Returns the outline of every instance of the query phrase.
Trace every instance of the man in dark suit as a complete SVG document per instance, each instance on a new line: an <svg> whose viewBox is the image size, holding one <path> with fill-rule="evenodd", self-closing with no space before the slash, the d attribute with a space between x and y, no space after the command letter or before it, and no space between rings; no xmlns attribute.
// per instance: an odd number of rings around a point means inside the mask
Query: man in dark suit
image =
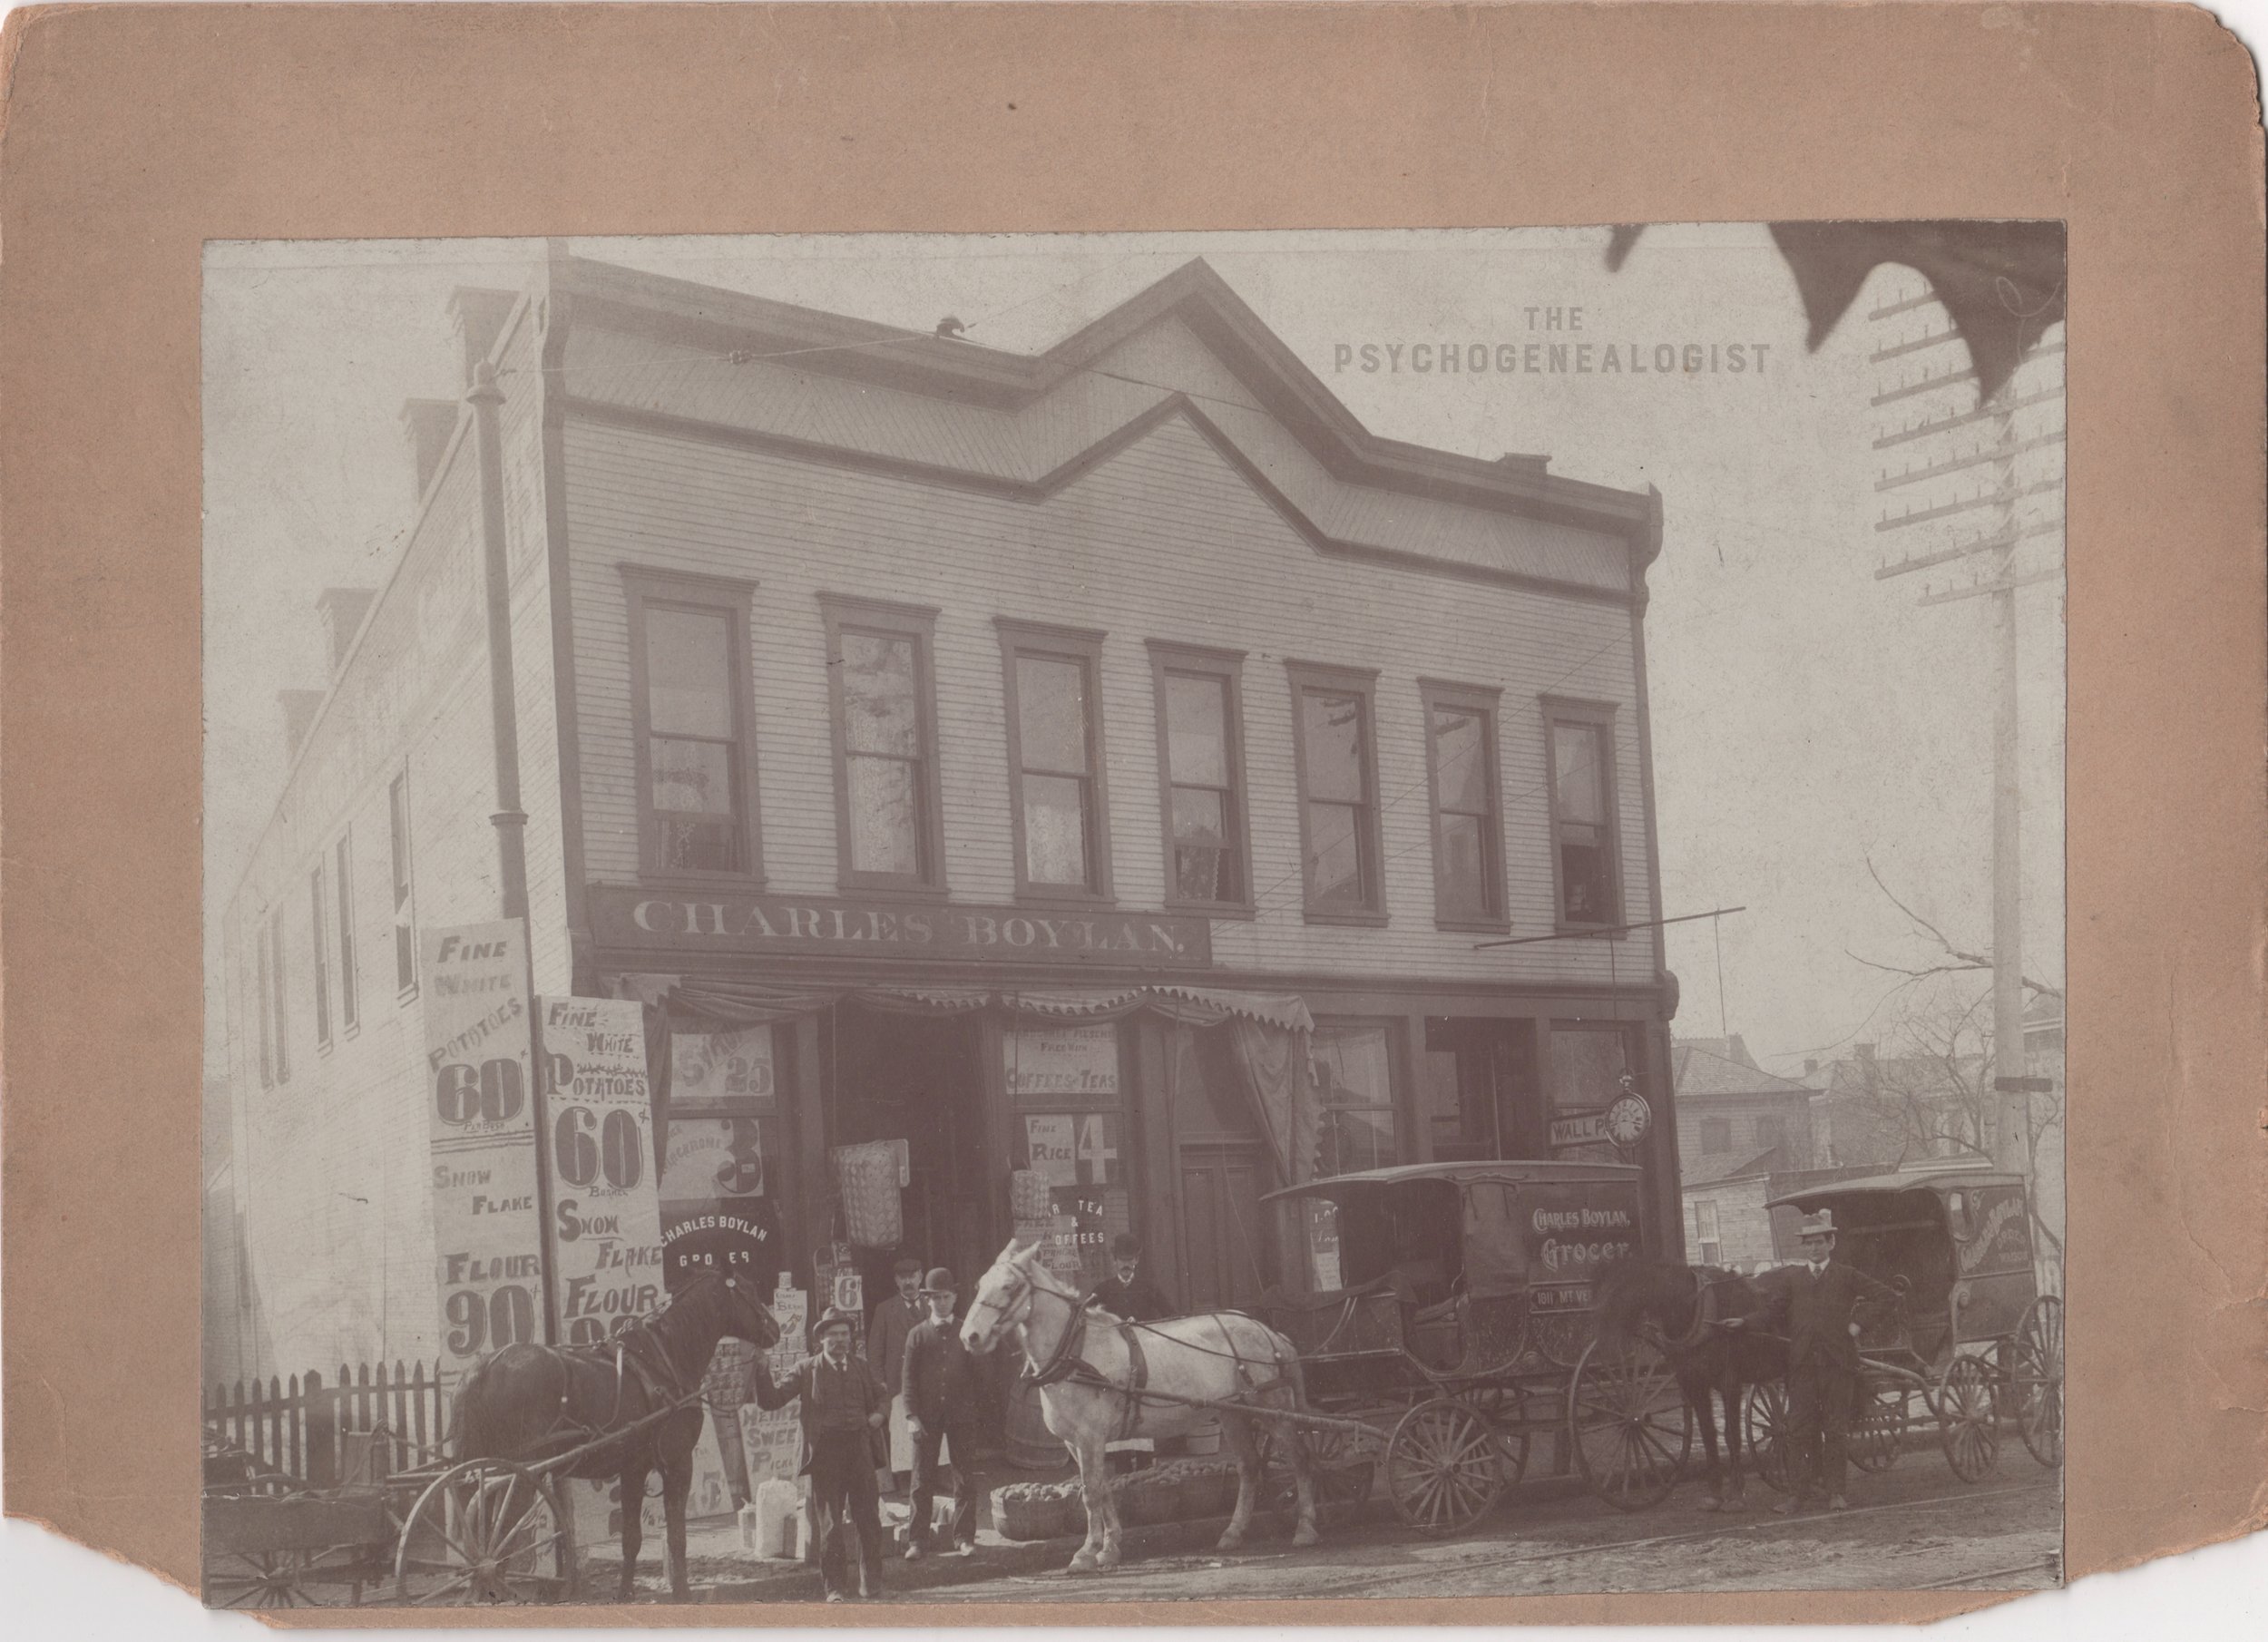
<svg viewBox="0 0 2268 1642"><path fill-rule="evenodd" d="M1112 1240L1113 1274L1098 1286L1090 1299L1093 1305L1128 1322L1147 1322L1175 1316L1173 1305L1155 1284L1139 1274L1143 1245L1132 1234L1120 1234Z"/></svg>
<svg viewBox="0 0 2268 1642"><path fill-rule="evenodd" d="M816 1514L825 1600L840 1603L855 1590L861 1598L880 1595L881 1532L873 1448L887 1420L888 1398L879 1376L850 1350L854 1318L830 1307L812 1329L819 1351L798 1363L782 1384L759 1358L753 1388L758 1405L769 1412L799 1399L803 1438L801 1473L810 1477Z"/></svg>
<svg viewBox="0 0 2268 1642"><path fill-rule="evenodd" d="M953 1555L968 1555L974 1548L976 1495L973 1463L978 1372L954 1324L955 1291L950 1270L940 1266L929 1272L921 1295L930 1309L930 1318L915 1325L905 1341L902 1376L914 1452L907 1560L918 1560L929 1553L934 1534L934 1503L948 1453L953 1484L949 1547Z"/></svg>
<svg viewBox="0 0 2268 1642"><path fill-rule="evenodd" d="M1861 1369L1853 1310L1862 1300L1896 1301L1899 1294L1846 1261L1833 1258L1837 1239L1831 1212L1805 1216L1801 1231L1804 1262L1774 1271L1762 1282L1774 1296L1774 1316L1789 1341L1790 1495L1773 1509L1784 1515L1824 1498L1831 1511L1848 1509L1844 1490L1847 1427L1856 1398Z"/></svg>

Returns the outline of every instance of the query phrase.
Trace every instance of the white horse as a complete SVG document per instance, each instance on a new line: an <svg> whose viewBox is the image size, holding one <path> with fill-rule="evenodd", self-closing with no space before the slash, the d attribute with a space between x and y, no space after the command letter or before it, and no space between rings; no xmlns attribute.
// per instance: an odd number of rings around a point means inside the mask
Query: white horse
<svg viewBox="0 0 2268 1642"><path fill-rule="evenodd" d="M1044 1422L1077 1459L1089 1526L1088 1537L1069 1566L1073 1573L1116 1568L1121 1559L1120 1521L1107 1481L1105 1444L1133 1438L1185 1435L1210 1416L1184 1399L1297 1410L1305 1407L1300 1365L1292 1341L1240 1313L1219 1313L1145 1324L1127 1324L1058 1285L1037 1263L1038 1242L1011 1244L977 1285L961 1335L969 1350L987 1353L1012 1330L1040 1387ZM1238 1497L1218 1548L1235 1550L1245 1539L1260 1484L1262 1422L1281 1427L1295 1478L1297 1517L1293 1544L1303 1548L1317 1541L1308 1444L1293 1422L1221 1412L1218 1422L1238 1464Z"/></svg>

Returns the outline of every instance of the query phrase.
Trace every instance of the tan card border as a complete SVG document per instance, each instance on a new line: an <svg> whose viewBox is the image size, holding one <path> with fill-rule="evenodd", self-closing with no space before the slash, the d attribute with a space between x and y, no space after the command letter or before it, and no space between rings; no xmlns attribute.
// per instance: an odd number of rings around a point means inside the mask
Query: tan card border
<svg viewBox="0 0 2268 1642"><path fill-rule="evenodd" d="M2083 1575L2258 1527L2268 1506L2268 1217L2263 1199L2263 162L2252 65L2242 46L2198 10L2130 6L1724 5L1497 7L52 7L9 17L0 172L0 479L5 481L4 813L7 1508L193 1585L197 1560L199 926L199 279L200 242L213 238L1442 226L1846 217L2060 217L2069 223L2070 1570ZM1880 1594L891 1610L932 1623L1917 1618L1980 1604L1974 1594ZM812 1609L641 1609L640 1623L816 1620Z"/></svg>

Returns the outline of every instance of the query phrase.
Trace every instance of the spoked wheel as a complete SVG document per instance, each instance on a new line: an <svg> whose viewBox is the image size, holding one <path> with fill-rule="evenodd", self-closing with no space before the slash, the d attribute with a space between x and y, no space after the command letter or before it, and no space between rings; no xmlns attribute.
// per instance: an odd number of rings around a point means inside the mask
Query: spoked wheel
<svg viewBox="0 0 2268 1642"><path fill-rule="evenodd" d="M1781 1381L1753 1383L1744 1399L1742 1412L1744 1442L1748 1461L1763 1481L1776 1491L1788 1492L1792 1448L1792 1431L1785 1384Z"/></svg>
<svg viewBox="0 0 2268 1642"><path fill-rule="evenodd" d="M357 1598L361 1576L355 1551L345 1549L330 1551L296 1549L221 1553L208 1559L201 1584L202 1599L210 1608L262 1610L341 1605L339 1587L351 1585ZM329 1586L329 1595L318 1595L317 1586Z"/></svg>
<svg viewBox="0 0 2268 1642"><path fill-rule="evenodd" d="M1909 1388L1892 1380L1864 1379L1860 1383L1857 1404L1849 1430L1846 1450L1851 1462L1867 1472L1881 1472L1894 1465L1902 1449L1908 1425Z"/></svg>
<svg viewBox="0 0 2268 1642"><path fill-rule="evenodd" d="M2059 1466L2064 1457L2063 1309L2059 1297L2042 1295L2030 1306L2014 1341L2010 1365L2019 1429L2027 1449L2042 1466Z"/></svg>
<svg viewBox="0 0 2268 1642"><path fill-rule="evenodd" d="M1444 1396L1416 1405L1402 1417L1390 1437L1385 1463L1385 1482L1393 1509L1405 1524L1431 1537L1446 1537L1470 1529L1495 1504L1505 1485L1499 1436L1490 1421L1466 1403Z"/></svg>
<svg viewBox="0 0 2268 1642"><path fill-rule="evenodd" d="M1297 1436L1306 1443L1317 1507L1346 1505L1358 1514L1368 1498L1384 1443L1384 1432L1373 1429L1355 1432L1336 1427L1302 1426ZM1270 1429L1260 1439L1266 1502L1272 1508L1286 1507L1295 1500L1295 1483L1287 1443L1295 1438L1287 1429Z"/></svg>
<svg viewBox="0 0 2268 1642"><path fill-rule="evenodd" d="M1517 1487L1524 1476L1530 1451L1531 1428L1525 1417L1526 1393L1515 1386L1493 1385L1468 1394L1466 1400L1491 1422L1498 1435L1499 1449L1507 1467L1507 1487Z"/></svg>
<svg viewBox="0 0 2268 1642"><path fill-rule="evenodd" d="M471 1606L561 1603L573 1598L575 1562L570 1519L554 1481L509 1461L474 1460L455 1466L435 1480L418 1498L403 1528L396 1561L396 1601L406 1606Z"/></svg>
<svg viewBox="0 0 2268 1642"><path fill-rule="evenodd" d="M1692 1420L1667 1359L1653 1346L1638 1342L1618 1355L1595 1343L1585 1350L1573 1373L1569 1396L1569 1433L1577 1462L1592 1491L1618 1510L1636 1510L1659 1504L1675 1488L1691 1449Z"/></svg>
<svg viewBox="0 0 2268 1642"><path fill-rule="evenodd" d="M1938 1386L1937 1405L1941 1442L1951 1470L1964 1481L1976 1482L1996 1467L1999 1442L1994 1377L1985 1360L1975 1356L1959 1356L1949 1365Z"/></svg>

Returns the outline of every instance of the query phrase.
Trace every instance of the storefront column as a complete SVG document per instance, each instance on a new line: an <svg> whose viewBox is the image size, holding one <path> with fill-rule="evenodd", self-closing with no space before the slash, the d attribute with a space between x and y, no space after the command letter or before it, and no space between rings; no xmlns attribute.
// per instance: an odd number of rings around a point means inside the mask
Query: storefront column
<svg viewBox="0 0 2268 1642"><path fill-rule="evenodd" d="M794 1022L794 1074L789 1090L791 1148L797 1177L798 1217L792 1225L790 1250L793 1285L807 1291L813 1290L815 1256L831 1242L834 1194L826 1148L826 1102L831 1098L831 1069L825 1064L823 1053L823 1014L810 1013L798 1016ZM819 1296L811 1295L811 1317L816 1318L820 1308Z"/></svg>
<svg viewBox="0 0 2268 1642"><path fill-rule="evenodd" d="M1134 1222L1146 1247L1145 1261L1152 1271L1172 1275L1177 1300L1188 1290L1182 1259L1178 1160L1174 1152L1172 1083L1184 1026L1144 1013L1131 1019L1128 1113L1139 1157L1133 1160Z"/></svg>

